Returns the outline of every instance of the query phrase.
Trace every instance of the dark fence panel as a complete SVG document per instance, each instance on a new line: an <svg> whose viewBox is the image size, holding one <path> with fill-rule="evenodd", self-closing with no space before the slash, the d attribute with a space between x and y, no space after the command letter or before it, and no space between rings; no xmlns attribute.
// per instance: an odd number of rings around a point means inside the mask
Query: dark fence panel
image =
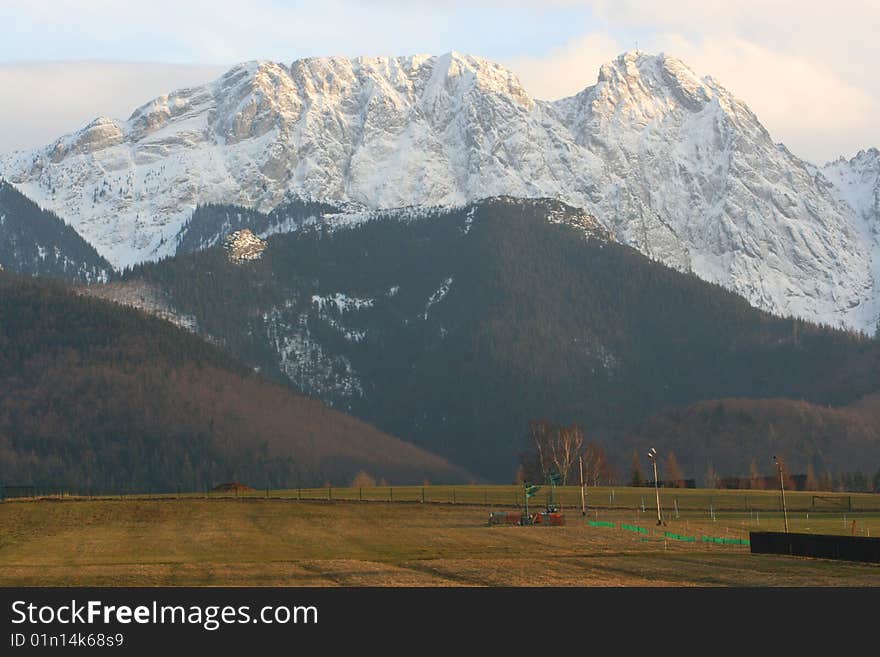
<svg viewBox="0 0 880 657"><path fill-rule="evenodd" d="M10 498L33 497L37 495L37 489L33 486L0 486L0 499Z"/></svg>
<svg viewBox="0 0 880 657"><path fill-rule="evenodd" d="M772 532L750 532L751 553L779 554L852 561L880 563L880 538L874 537L830 535Z"/></svg>

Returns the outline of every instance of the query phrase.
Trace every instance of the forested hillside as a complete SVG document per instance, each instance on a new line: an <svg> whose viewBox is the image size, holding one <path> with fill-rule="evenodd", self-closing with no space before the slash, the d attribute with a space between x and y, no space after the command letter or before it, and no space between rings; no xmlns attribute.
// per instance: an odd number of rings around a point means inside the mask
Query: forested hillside
<svg viewBox="0 0 880 657"><path fill-rule="evenodd" d="M289 388L270 383L213 345L166 322L109 303L76 295L59 284L19 277L0 272L0 483L117 491L196 490L235 479L256 487L337 484L348 484L360 469L391 482L464 481L468 475L439 458L384 434L369 424L329 409L320 402L294 394Z"/></svg>
<svg viewBox="0 0 880 657"><path fill-rule="evenodd" d="M771 477L775 472L772 456L782 458L789 473L812 474L812 486L820 485L825 489L843 485L850 490L872 490L874 474L880 492L880 395L874 393L846 406L838 407L792 399L726 399L702 401L688 406L664 410L648 419L624 440L638 454L648 445L655 446L666 459L672 453L686 476L711 486L711 472L719 477L758 474Z"/></svg>
<svg viewBox="0 0 880 657"><path fill-rule="evenodd" d="M112 266L71 227L51 212L43 210L8 183L0 179L0 266L5 269L24 274L45 276L80 283L88 283L106 280L112 273Z"/></svg>
<svg viewBox="0 0 880 657"><path fill-rule="evenodd" d="M258 234L268 234L293 230L307 222L316 220L326 213L338 212L339 208L324 203L310 202L297 199L290 199L266 215L255 210L234 206L211 204L198 206L179 232L176 253L186 253L203 250L217 244L227 235L241 228L247 228Z"/></svg>
<svg viewBox="0 0 880 657"><path fill-rule="evenodd" d="M660 409L721 397L784 397L842 406L880 387L879 344L859 334L828 329L759 312L734 293L651 261L632 249L606 239L585 214L557 202L496 199L457 209L421 211L417 217L378 216L346 230L314 227L271 237L261 259L233 264L219 248L179 256L129 272L162 286L181 312L195 316L200 327L253 366L407 440L437 452L482 475L502 481L512 478L531 418L583 425L588 438L602 441L619 464L628 458L626 434ZM717 445L716 468L738 468L730 445ZM836 464L834 441L820 458Z"/></svg>

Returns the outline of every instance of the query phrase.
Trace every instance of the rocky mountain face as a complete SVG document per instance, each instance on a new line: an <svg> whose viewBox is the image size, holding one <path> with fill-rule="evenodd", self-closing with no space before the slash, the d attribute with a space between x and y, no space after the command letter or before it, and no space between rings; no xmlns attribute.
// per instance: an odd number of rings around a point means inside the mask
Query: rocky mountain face
<svg viewBox="0 0 880 657"><path fill-rule="evenodd" d="M861 151L849 160L841 158L822 167L822 173L833 185L834 194L858 213L865 223L874 228L880 220L880 151L876 147Z"/></svg>
<svg viewBox="0 0 880 657"><path fill-rule="evenodd" d="M731 289L764 310L873 332L879 312L874 240L867 238L860 203L839 188L828 168L820 172L775 143L754 114L712 78L700 78L674 57L630 52L601 67L597 83L572 97L552 102L531 99L511 71L481 59L461 54L378 58L310 58L284 65L270 62L242 63L212 83L162 96L136 110L126 122L103 118L45 147L0 157L0 172L31 197L64 217L117 268L173 254L183 245L185 225L199 204L233 204L265 213L289 203L313 202L367 210L420 205L454 206L497 195L558 198L595 216L618 240L659 261Z"/></svg>
<svg viewBox="0 0 880 657"><path fill-rule="evenodd" d="M52 213L41 209L5 181L0 180L0 268L24 274L45 276L77 283L105 282L114 268L73 229Z"/></svg>
<svg viewBox="0 0 880 657"><path fill-rule="evenodd" d="M852 208L856 217L853 222L861 243L870 245L872 255L872 278L876 285L880 278L880 220L880 151L875 147L860 152L849 160L841 158L824 166L820 172L833 185L831 191L842 205ZM866 325L865 329L870 332L871 327Z"/></svg>

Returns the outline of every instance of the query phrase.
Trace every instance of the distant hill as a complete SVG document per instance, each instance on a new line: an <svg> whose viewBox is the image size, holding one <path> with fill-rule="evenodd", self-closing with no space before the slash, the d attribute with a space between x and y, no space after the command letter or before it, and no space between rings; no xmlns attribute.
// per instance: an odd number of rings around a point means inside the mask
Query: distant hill
<svg viewBox="0 0 880 657"><path fill-rule="evenodd" d="M0 481L8 485L33 485L116 491L201 490L230 480L261 488L349 483L360 469L391 482L466 482L468 475L442 459L392 437L366 423L325 407L321 402L294 394L289 388L270 383L215 346L164 321L96 299L82 297L57 284L0 272Z"/></svg>
<svg viewBox="0 0 880 657"><path fill-rule="evenodd" d="M90 283L106 280L113 270L110 264L72 228L53 213L43 210L8 183L0 179L0 265L5 269L23 274L45 276L80 283Z"/></svg>
<svg viewBox="0 0 880 657"><path fill-rule="evenodd" d="M774 475L773 455L784 459L788 472L803 474L811 467L817 476L861 473L868 479L880 473L880 395L875 393L846 406L836 407L790 399L724 399L703 401L683 407L664 410L645 421L625 441L641 454L649 446L656 446L664 460L671 452L688 476L704 482L711 466L718 475L749 475L753 461L762 475Z"/></svg>
<svg viewBox="0 0 880 657"><path fill-rule="evenodd" d="M508 482L514 475L518 450L526 446L527 421L536 418L583 424L588 437L604 443L618 463L627 463L627 433L663 409L721 397L802 399L821 404L844 405L880 388L880 344L858 333L838 331L764 313L723 288L669 268L611 240L590 216L557 201L498 198L461 207L365 213L338 229L328 222L269 237L260 258L235 264L220 247L137 267L127 275L159 287L179 313L193 317L199 328L261 371L491 479ZM717 446L716 469L739 468L732 443ZM821 458L837 464L836 444L832 441ZM237 216L233 207L213 206L204 211ZM712 437L692 437L709 445Z"/></svg>

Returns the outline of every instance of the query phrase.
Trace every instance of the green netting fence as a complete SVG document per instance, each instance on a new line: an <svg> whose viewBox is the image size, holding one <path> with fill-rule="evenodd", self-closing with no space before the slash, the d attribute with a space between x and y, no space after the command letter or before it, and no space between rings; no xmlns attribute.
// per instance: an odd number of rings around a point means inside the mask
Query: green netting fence
<svg viewBox="0 0 880 657"><path fill-rule="evenodd" d="M701 537L702 542L715 543L729 545L742 545L749 546L750 544L749 539L736 538L718 537L704 536Z"/></svg>
<svg viewBox="0 0 880 657"><path fill-rule="evenodd" d="M588 521L588 525L592 527L618 528L628 531L645 535L649 535L650 531L648 528L624 523L616 523L608 521ZM750 546L749 539L722 537L715 537L702 535L700 539L702 542L729 545L739 545ZM666 531L662 535L666 539L689 543L693 543L698 541L697 536L688 536Z"/></svg>

